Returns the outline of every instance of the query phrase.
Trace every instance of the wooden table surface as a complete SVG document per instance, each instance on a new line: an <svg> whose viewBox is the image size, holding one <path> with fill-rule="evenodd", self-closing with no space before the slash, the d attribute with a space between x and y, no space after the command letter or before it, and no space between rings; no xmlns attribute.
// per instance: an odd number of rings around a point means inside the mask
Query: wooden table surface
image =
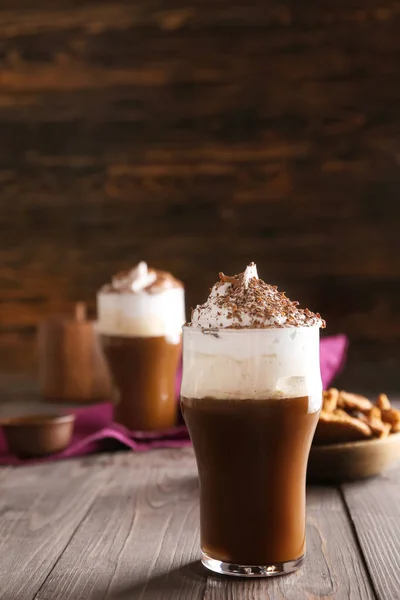
<svg viewBox="0 0 400 600"><path fill-rule="evenodd" d="M245 580L215 576L205 571L199 562L199 533L198 488L195 463L192 449L159 450L141 454L119 452L33 466L0 469L0 539L1 549L0 572L0 599L9 600L129 599L280 600L323 599L398 600L400 596L400 466L376 478L339 487L309 487L307 494L307 557L304 567L294 574L271 579Z"/></svg>
<svg viewBox="0 0 400 600"><path fill-rule="evenodd" d="M374 600L400 600L400 465L370 480L345 484L339 487L311 486L307 492L307 557L303 568L291 575L271 579L245 580L221 577L207 572L199 562L199 518L197 473L192 449L160 450L139 454L120 452L33 466L0 468L0 600L198 600ZM32 378L0 376L0 416L52 408L39 401L37 389Z"/></svg>

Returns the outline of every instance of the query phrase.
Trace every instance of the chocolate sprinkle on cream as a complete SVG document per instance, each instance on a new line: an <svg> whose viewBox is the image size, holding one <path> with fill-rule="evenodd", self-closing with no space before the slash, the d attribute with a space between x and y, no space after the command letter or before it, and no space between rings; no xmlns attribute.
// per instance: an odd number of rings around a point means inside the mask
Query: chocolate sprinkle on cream
<svg viewBox="0 0 400 600"><path fill-rule="evenodd" d="M284 292L278 291L277 287L268 284L258 278L257 270L255 264L251 263L243 273L229 277L220 272L219 281L214 286L207 301L202 305L198 305L192 312L192 326L204 328L220 328L233 329L252 328L325 327L325 322L318 313L314 313L307 309L301 309L298 302L293 302L287 298Z"/></svg>

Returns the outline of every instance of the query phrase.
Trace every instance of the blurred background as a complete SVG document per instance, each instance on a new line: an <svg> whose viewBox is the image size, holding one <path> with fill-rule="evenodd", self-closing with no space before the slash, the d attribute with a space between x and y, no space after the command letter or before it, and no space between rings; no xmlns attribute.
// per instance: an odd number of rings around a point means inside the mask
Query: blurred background
<svg viewBox="0 0 400 600"><path fill-rule="evenodd" d="M96 289L116 272L142 259L183 279L187 292L187 309L204 300L220 269L229 274L239 272L254 259L263 278L323 315L328 323L327 334L346 332L351 342L348 364L340 383L359 389L396 390L400 359L400 3L387 0L332 0L299 2L270 0L125 0L91 1L1 0L0 19L0 373L26 373L35 371L35 332L38 321L49 314L71 312L76 300L86 300L94 315Z"/></svg>

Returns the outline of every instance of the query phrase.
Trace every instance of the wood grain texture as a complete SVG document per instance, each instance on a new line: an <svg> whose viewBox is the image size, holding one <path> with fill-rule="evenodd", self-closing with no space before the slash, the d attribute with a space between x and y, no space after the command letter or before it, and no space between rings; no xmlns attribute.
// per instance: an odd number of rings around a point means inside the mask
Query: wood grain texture
<svg viewBox="0 0 400 600"><path fill-rule="evenodd" d="M33 598L57 560L68 544L76 528L88 510L98 491L109 475L106 464L107 460L90 458L81 460L15 469L8 469L0 471L0 551L2 557L0 567L0 598L5 600L16 599L27 600ZM93 468L94 460L98 465Z"/></svg>
<svg viewBox="0 0 400 600"><path fill-rule="evenodd" d="M297 600L301 598L345 600L352 599L374 599L375 597L369 585L367 572L363 565L362 558L351 530L338 489L326 487L309 487L307 495L307 557L303 568L289 576L276 578L249 581L241 580L228 580L218 577L210 577L207 584L206 600L262 600Z"/></svg>
<svg viewBox="0 0 400 600"><path fill-rule="evenodd" d="M400 575L400 468L398 467L370 480L360 483L350 483L342 486L344 498L370 574L377 597L381 600L397 600L399 596Z"/></svg>
<svg viewBox="0 0 400 600"><path fill-rule="evenodd" d="M3 1L0 10L0 260L0 368L17 370L34 369L34 332L38 320L52 312L70 312L74 301L84 299L94 309L94 292L114 272L144 258L157 267L170 269L186 283L188 308L204 298L218 271L237 272L250 260L257 260L262 275L325 316L331 333L346 331L353 341L350 366L377 359L393 382L400 363L399 277L400 273L399 134L399 12L396 4L388 0L306 2L299 7L289 0L271 0L183 2L159 0L80 2L39 0L34 9L28 0Z"/></svg>
<svg viewBox="0 0 400 600"><path fill-rule="evenodd" d="M192 448L176 450L158 450L142 454L124 453L98 455L86 458L16 469L4 467L0 469L0 541L2 561L0 567L0 598L7 600L66 600L70 599L155 600L198 598L206 600L285 600L314 599L389 600L398 598L399 578L399 533L400 469L391 470L374 479L342 486L341 491L328 487L309 487L307 491L307 559L301 571L286 577L269 580L245 581L220 578L207 573L199 564L198 498L196 469ZM25 378L0 379L1 394L12 388L14 396L18 380L21 392L28 394L31 386Z"/></svg>
<svg viewBox="0 0 400 600"><path fill-rule="evenodd" d="M297 600L301 598L373 600L368 578L340 496L336 489L322 488L310 488L308 495L308 556L304 568L291 576L271 580L245 581L214 577L199 565L199 528L197 475L192 449L175 451L156 451L145 455L119 454L112 458L113 476L102 489L62 555L37 594L36 600L99 598L115 600L219 599L244 599Z"/></svg>
<svg viewBox="0 0 400 600"><path fill-rule="evenodd" d="M37 600L92 598L156 600L170 598L183 599L202 599L206 582L206 578L199 564L199 527L197 474L192 451L158 451L141 456L129 454L116 455L113 459L113 477L102 490L62 556L38 593Z"/></svg>

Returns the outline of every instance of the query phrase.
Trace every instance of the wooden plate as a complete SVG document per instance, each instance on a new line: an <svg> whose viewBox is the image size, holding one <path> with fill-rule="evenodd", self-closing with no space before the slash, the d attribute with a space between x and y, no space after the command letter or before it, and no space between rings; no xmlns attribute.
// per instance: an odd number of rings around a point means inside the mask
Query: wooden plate
<svg viewBox="0 0 400 600"><path fill-rule="evenodd" d="M375 475L400 460L400 433L394 433L385 438L319 446L312 446L309 458L307 477L308 483L336 483L366 478Z"/></svg>

